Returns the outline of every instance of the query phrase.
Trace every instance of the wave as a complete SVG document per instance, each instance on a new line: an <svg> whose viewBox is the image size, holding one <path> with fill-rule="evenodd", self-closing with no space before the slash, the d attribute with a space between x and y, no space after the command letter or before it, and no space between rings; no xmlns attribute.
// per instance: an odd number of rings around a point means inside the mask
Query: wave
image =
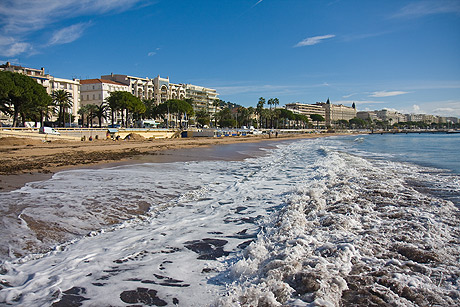
<svg viewBox="0 0 460 307"><path fill-rule="evenodd" d="M317 161L307 179L287 198L285 206L265 228L265 232L244 251L244 257L231 267L231 274L238 281L217 305L232 306L237 303L246 306L337 306L348 305L371 306L376 305L421 306L432 305L455 306L460 298L459 284L460 270L458 263L460 252L459 212L452 202L423 193L414 186L412 178L428 180L427 175L421 168L385 161L371 161L344 153L329 152L327 156ZM460 191L457 180L456 191Z"/></svg>

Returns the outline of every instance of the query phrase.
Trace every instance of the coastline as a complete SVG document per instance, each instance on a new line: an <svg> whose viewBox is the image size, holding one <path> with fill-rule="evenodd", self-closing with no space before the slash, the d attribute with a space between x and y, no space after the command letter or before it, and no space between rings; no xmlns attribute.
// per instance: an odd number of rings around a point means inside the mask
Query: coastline
<svg viewBox="0 0 460 307"><path fill-rule="evenodd" d="M44 143L42 141L10 137L0 138L0 150L2 154L0 158L0 192L9 192L23 187L26 183L47 180L60 171L85 168L102 168L125 164L142 163L154 163L188 161L205 160L235 160L247 158L252 155L237 152L232 148L222 148L221 145L243 144L241 143L257 144L257 148L247 150L257 150L262 142L268 147L274 142L343 135L351 135L347 133L326 133L324 134L281 134L277 137L270 138L266 135L242 137L214 138L189 138L121 141L99 140L88 142L57 141ZM223 149L212 154L203 149L218 146Z"/></svg>

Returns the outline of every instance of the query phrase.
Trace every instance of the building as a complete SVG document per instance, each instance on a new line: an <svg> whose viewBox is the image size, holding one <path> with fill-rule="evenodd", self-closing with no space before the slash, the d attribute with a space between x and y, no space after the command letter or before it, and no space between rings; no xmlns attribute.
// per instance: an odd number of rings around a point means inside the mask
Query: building
<svg viewBox="0 0 460 307"><path fill-rule="evenodd" d="M81 87L81 106L89 105L90 104L97 105L101 105L110 95L110 93L117 91L123 91L130 92L128 85L109 80L101 79L87 79L80 81ZM111 116L107 116L107 118L102 120L104 125L112 121L110 117ZM118 121L118 114L115 114L117 117L115 121ZM96 123L97 119L93 119L93 123Z"/></svg>
<svg viewBox="0 0 460 307"><path fill-rule="evenodd" d="M186 94L186 99L192 99L195 110L206 110L211 114L215 112L216 108L214 105L214 103L219 101L217 90L213 89L204 87L190 84L185 84Z"/></svg>
<svg viewBox="0 0 460 307"><path fill-rule="evenodd" d="M113 81L128 86L128 91L135 96L142 100L149 100L154 98L154 80L147 78L143 78L125 75L117 74L113 74L109 75L105 75L101 76L101 79Z"/></svg>
<svg viewBox="0 0 460 307"><path fill-rule="evenodd" d="M290 103L285 105L286 109L291 111L294 113L304 115L309 117L309 116L313 114L317 114L323 116L325 119L325 112L324 108L320 105L314 104L304 104L297 102L295 103Z"/></svg>
<svg viewBox="0 0 460 307"><path fill-rule="evenodd" d="M326 126L330 126L332 127L336 125L339 121L344 120L348 121L356 117L357 113L355 108L342 105L342 104L337 105L331 104L329 98L326 103L318 102L317 105L321 105L325 111L325 122Z"/></svg>
<svg viewBox="0 0 460 307"><path fill-rule="evenodd" d="M385 121L391 124L402 122L404 122L406 121L406 117L402 114L398 112L385 109L377 111L374 112L377 114L378 120Z"/></svg>
<svg viewBox="0 0 460 307"><path fill-rule="evenodd" d="M73 123L76 123L78 121L79 117L78 111L80 107L80 79L74 79L72 80L68 79L58 78L45 73L45 69L43 68L39 69L29 68L13 65L9 62L5 62L7 63L0 65L0 70L5 71L9 71L26 75L34 79L40 84L45 87L47 93L51 95L54 90L64 90L71 94L71 98L72 108L71 112L74 119Z"/></svg>
<svg viewBox="0 0 460 307"><path fill-rule="evenodd" d="M424 114L415 114L411 113L413 114L406 114L406 122L422 122L424 117Z"/></svg>
<svg viewBox="0 0 460 307"><path fill-rule="evenodd" d="M318 102L315 104L310 104L294 103L286 104L286 109L298 114L309 116L315 114L321 115L325 120L324 125L329 126L335 126L339 120L349 120L356 117L356 109L352 107L348 107L343 105L337 105L331 104L329 98L326 103L322 102Z"/></svg>
<svg viewBox="0 0 460 307"><path fill-rule="evenodd" d="M373 111L360 111L356 113L356 117L357 117L364 120L369 121L373 121L378 120L377 114Z"/></svg>

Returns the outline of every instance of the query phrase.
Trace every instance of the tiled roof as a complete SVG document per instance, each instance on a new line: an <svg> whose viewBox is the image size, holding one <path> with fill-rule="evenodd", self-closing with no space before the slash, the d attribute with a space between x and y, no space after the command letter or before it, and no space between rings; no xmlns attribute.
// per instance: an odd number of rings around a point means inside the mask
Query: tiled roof
<svg viewBox="0 0 460 307"><path fill-rule="evenodd" d="M113 81L104 79L99 79L99 78L97 79L92 79L80 80L80 84L89 84L102 83L115 84L113 85L127 86L127 85Z"/></svg>

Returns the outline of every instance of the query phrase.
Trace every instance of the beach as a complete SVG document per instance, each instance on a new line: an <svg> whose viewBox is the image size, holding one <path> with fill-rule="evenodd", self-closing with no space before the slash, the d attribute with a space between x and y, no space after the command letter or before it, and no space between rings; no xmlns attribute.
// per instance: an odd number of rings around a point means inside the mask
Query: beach
<svg viewBox="0 0 460 307"><path fill-rule="evenodd" d="M62 169L46 180L31 182L14 191L2 192L0 230L0 303L19 306L126 306L134 304L160 306L305 306L312 305L345 306L457 306L460 299L459 236L460 185L457 153L459 149L458 135L349 135L298 139L260 140L199 147L171 147L156 151L146 146L145 152L121 160ZM182 140L164 140L178 146ZM217 141L201 139L195 141Z"/></svg>
<svg viewBox="0 0 460 307"><path fill-rule="evenodd" d="M321 134L279 134L278 137L263 135L240 137L212 138L213 137L190 138L156 139L133 138L128 141L98 140L82 142L76 141L57 141L46 142L36 139L9 137L0 138L0 191L10 191L22 187L25 183L49 179L56 172L68 169L86 167L100 167L123 163L154 162L167 162L182 161L187 158L182 150L228 144L262 142L269 142L308 138L312 138L337 135L343 135L339 133ZM197 154L188 159L202 160L208 158L201 154ZM222 159L228 158L232 151L226 151Z"/></svg>

